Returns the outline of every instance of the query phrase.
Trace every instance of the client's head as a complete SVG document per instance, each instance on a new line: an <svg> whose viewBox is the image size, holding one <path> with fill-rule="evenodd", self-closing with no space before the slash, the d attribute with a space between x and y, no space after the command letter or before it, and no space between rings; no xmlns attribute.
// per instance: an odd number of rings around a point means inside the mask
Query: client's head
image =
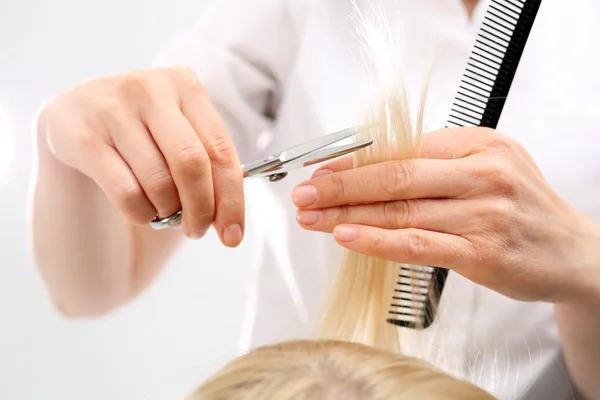
<svg viewBox="0 0 600 400"><path fill-rule="evenodd" d="M494 398L476 386L456 379L435 369L426 362L410 357L395 354L356 343L336 341L306 341L287 342L258 348L232 361L198 388L187 400L238 400L242 399L261 400L420 400L486 400Z"/></svg>

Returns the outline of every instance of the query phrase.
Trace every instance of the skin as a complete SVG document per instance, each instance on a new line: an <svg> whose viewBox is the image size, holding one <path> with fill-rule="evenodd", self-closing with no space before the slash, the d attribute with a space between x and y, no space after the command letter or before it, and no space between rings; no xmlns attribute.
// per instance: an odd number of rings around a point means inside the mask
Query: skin
<svg viewBox="0 0 600 400"><path fill-rule="evenodd" d="M193 71L181 67L139 71L92 80L79 85L53 99L40 111L37 122L37 168L30 210L30 230L35 261L54 301L63 314L73 317L105 314L132 299L153 281L185 238L200 239L212 225L224 244L231 247L239 245L244 235L244 203L241 167L236 150L220 118ZM183 208L182 231L169 230L153 231L147 224L156 216L165 217ZM464 4L470 16L476 1L465 0Z"/></svg>
<svg viewBox="0 0 600 400"><path fill-rule="evenodd" d="M135 72L88 81L56 97L40 111L37 122L37 168L30 212L32 248L37 266L58 309L68 317L86 317L107 314L141 293L165 266L185 237L201 238L212 225L225 245L235 247L241 242L244 231L244 203L241 166L235 148L217 112L194 73L186 68L168 68ZM449 267L481 284L518 299L550 301L556 303L556 314L571 375L583 394L590 399L599 398L600 353L599 288L598 228L550 190L525 150L495 132L464 130L450 135L427 135L425 160L369 166L350 171L347 159L328 166L335 173L319 177L301 186L315 185L319 197L315 203L302 207L302 211L322 210L321 219L315 225L300 217L300 221L306 229L334 232L336 239L347 248L390 259ZM153 231L147 225L156 214L163 217L183 208L182 230ZM467 11L471 14L476 1L464 1ZM348 206L374 199L375 204ZM450 175L453 186L444 184Z"/></svg>
<svg viewBox="0 0 600 400"><path fill-rule="evenodd" d="M600 385L596 379L600 370L600 312L600 228L555 193L548 185L526 150L513 140L493 130L482 128L441 129L423 137L423 158L380 163L352 169L352 158L345 158L318 169L312 179L297 186L291 197L298 208L298 222L304 229L332 233L339 244L348 249L371 256L399 262L438 266L450 269L477 283L517 300L555 303L556 314L570 371L584 398L595 399L600 397Z"/></svg>
<svg viewBox="0 0 600 400"><path fill-rule="evenodd" d="M87 316L107 313L135 296L146 287L164 266L185 236L200 239L212 225L225 245L235 247L241 242L244 228L243 174L237 153L221 119L194 73L190 69L177 67L134 72L118 76L100 78L82 84L58 96L45 106L38 118L37 143L38 167L32 203L32 241L35 260L55 302L63 313L70 316ZM153 230L147 225L156 215L167 216L183 209L182 230Z"/></svg>

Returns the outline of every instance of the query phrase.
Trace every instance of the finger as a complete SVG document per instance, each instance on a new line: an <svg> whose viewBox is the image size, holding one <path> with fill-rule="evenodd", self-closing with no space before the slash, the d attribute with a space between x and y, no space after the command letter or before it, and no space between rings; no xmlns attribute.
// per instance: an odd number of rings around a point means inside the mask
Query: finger
<svg viewBox="0 0 600 400"><path fill-rule="evenodd" d="M425 265L441 267L452 269L460 269L472 264L476 259L476 253L473 246L468 240L458 236L448 234L417 229L386 230L379 228L357 225L340 225L334 229L334 238L339 244L348 249L362 254L395 262L420 265Z"/></svg>
<svg viewBox="0 0 600 400"><path fill-rule="evenodd" d="M212 180L214 185L215 205L215 220L214 225L224 245L232 247L239 245L243 237L245 217L243 183L243 171L234 145L218 113L207 96L203 95L198 89L194 91L186 91L181 107L183 113L186 117L202 142L211 160Z"/></svg>
<svg viewBox="0 0 600 400"><path fill-rule="evenodd" d="M424 140L421 158L453 159L462 158L467 154L464 151L464 146L457 150L457 141L460 141L463 135L453 136L452 133L456 129L444 129L427 134L427 138ZM320 167L312 174L311 179L326 175L335 172L339 172L351 169L355 167L354 159L353 155L348 155L335 160Z"/></svg>
<svg viewBox="0 0 600 400"><path fill-rule="evenodd" d="M481 127L458 127L454 128L445 128L423 135L422 141L421 158L449 159L455 159L464 158L479 153L518 147L514 141L495 130Z"/></svg>
<svg viewBox="0 0 600 400"><path fill-rule="evenodd" d="M502 140L502 135L491 129L475 127L463 127L459 128L446 128L437 130L423 135L421 153L421 158L450 159L454 159L463 158L483 148L483 145L490 142L493 137L498 140ZM352 154L335 160L320 167L315 172L312 176L313 178L333 172L338 172L349 169L354 168L354 160Z"/></svg>
<svg viewBox="0 0 600 400"><path fill-rule="evenodd" d="M462 158L470 154L474 135L473 128L444 128L427 134L423 136L421 158L453 159ZM314 178L336 172L343 171L354 168L354 159L353 155L348 155L337 159L318 168L310 178Z"/></svg>
<svg viewBox="0 0 600 400"><path fill-rule="evenodd" d="M361 203L416 199L421 198L460 198L471 191L474 183L470 176L473 172L460 160L412 159L386 162L360 167L323 176L310 180L296 187L292 193L292 200L297 207L315 209Z"/></svg>
<svg viewBox="0 0 600 400"><path fill-rule="evenodd" d="M321 176L327 175L334 172L338 172L354 168L354 160L352 155L348 155L335 160L320 167L312 174L311 179Z"/></svg>
<svg viewBox="0 0 600 400"><path fill-rule="evenodd" d="M443 128L423 135L421 143L421 158L450 159L465 158L471 151L470 141L467 143L463 143L468 135L473 136L471 128Z"/></svg>
<svg viewBox="0 0 600 400"><path fill-rule="evenodd" d="M179 108L164 105L160 108L149 108L145 117L149 130L165 158L178 191L182 207L182 225L184 232L191 238L202 238L214 220L215 205L210 160L205 148L192 127Z"/></svg>
<svg viewBox="0 0 600 400"><path fill-rule="evenodd" d="M466 213L469 209L464 200L443 199L412 200L352 205L315 210L300 209L297 213L297 221L304 229L331 233L336 226L343 224L352 224L363 225L387 229L394 229L415 228L455 234L464 230Z"/></svg>
<svg viewBox="0 0 600 400"><path fill-rule="evenodd" d="M98 185L105 194L110 203L125 216L130 223L137 225L146 225L154 218L157 212L146 196L142 188L138 182L134 174L119 154L114 148L108 146L104 146L96 150L96 154L89 156L96 160L88 165L91 165L89 172L86 172Z"/></svg>
<svg viewBox="0 0 600 400"><path fill-rule="evenodd" d="M472 154L475 148L479 148L484 138L487 139L495 132L488 129L480 128L483 131L473 131L477 128L444 128L424 135L422 142L422 147L421 158L448 159L454 159L463 158ZM354 168L354 159L352 154L338 159L319 168L312 174L311 179L337 172L348 170ZM476 135L481 140L473 140Z"/></svg>
<svg viewBox="0 0 600 400"><path fill-rule="evenodd" d="M122 121L118 126L110 127L111 137L116 148L135 175L145 193L160 217L170 216L181 209L181 205L178 192L165 159L145 126L138 120L132 119L128 121Z"/></svg>

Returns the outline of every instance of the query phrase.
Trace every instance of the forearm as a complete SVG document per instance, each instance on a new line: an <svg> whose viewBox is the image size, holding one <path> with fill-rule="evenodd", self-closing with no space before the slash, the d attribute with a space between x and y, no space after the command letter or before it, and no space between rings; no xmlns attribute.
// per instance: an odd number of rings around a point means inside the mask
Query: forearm
<svg viewBox="0 0 600 400"><path fill-rule="evenodd" d="M586 307L560 304L555 306L555 311L567 363L570 374L576 387L584 400L595 400L600 398L600 307Z"/></svg>
<svg viewBox="0 0 600 400"><path fill-rule="evenodd" d="M37 140L37 156L38 162L34 190L30 206L31 218L30 223L32 248L35 261L53 299L61 311L68 315L93 315L105 312L124 300L130 290L129 276L132 266L132 231L114 211L94 182L79 172L61 163L51 154L45 136L43 121L39 121Z"/></svg>
<svg viewBox="0 0 600 400"><path fill-rule="evenodd" d="M37 147L37 164L34 189L30 206L30 226L31 242L34 259L53 300L63 314L74 317L99 315L111 311L136 295L148 285L167 262L168 258L182 241L184 236L180 231L167 230L155 231L146 226L141 227L132 225L109 203L105 195L91 179L56 159L50 150L46 137L47 133L43 114L38 118Z"/></svg>
<svg viewBox="0 0 600 400"><path fill-rule="evenodd" d="M588 287L582 289L582 295L580 299L570 303L560 303L555 305L555 313L566 360L575 388L579 393L581 400L595 400L600 399L600 273L600 257L595 257L589 269L589 276L584 277L589 283ZM600 239L598 239L594 249L600 248Z"/></svg>

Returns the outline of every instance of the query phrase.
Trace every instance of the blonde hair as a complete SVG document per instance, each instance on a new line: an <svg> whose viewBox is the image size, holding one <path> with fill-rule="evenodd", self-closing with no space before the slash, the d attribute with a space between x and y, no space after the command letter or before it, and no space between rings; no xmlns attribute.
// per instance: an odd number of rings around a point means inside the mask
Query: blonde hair
<svg viewBox="0 0 600 400"><path fill-rule="evenodd" d="M359 37L373 67L377 101L373 104L357 134L357 140L373 139L373 145L354 154L354 167L389 161L420 157L421 141L429 76L425 75L425 80L418 104L415 121L412 120L403 74L401 32L390 28L380 8L373 7L376 13L373 23L355 7ZM416 300L415 282L420 267L404 265L352 252L347 250L320 326L319 337L361 342L382 349L400 353L399 328L387 322L396 283L402 269L410 275L410 291ZM428 298L436 309L437 298L431 289ZM420 319L415 317L414 329L421 328Z"/></svg>
<svg viewBox="0 0 600 400"><path fill-rule="evenodd" d="M469 383L458 380L434 368L424 361L411 357L395 354L358 343L326 340L315 341L301 340L281 343L258 348L230 362L191 394L185 400L240 400L244 399L261 400L413 400L417 399L440 400L486 400L494 398L483 390Z"/></svg>
<svg viewBox="0 0 600 400"><path fill-rule="evenodd" d="M330 303L324 315L320 330L319 337L362 342L383 349L400 353L399 328L386 322L388 318L395 286L403 265L385 260L371 257L351 251L346 251L343 263L339 271L331 295ZM410 121L407 117L407 107L406 101L401 92L385 92L383 99L364 127L360 128L356 140L373 139L374 143L368 148L355 154L354 165L359 166L394 160L420 157L421 122L414 133ZM415 272L413 266L403 266L410 271ZM415 327L419 328L418 319Z"/></svg>
<svg viewBox="0 0 600 400"><path fill-rule="evenodd" d="M292 341L258 348L232 361L205 382L186 400L239 400L243 399L264 400L333 400L415 400L419 399L442 400L486 400L494 398L482 389L469 383L454 378L419 359L400 354L399 328L386 322L396 283L402 269L411 273L412 293L416 295L414 281L420 271L418 267L394 263L347 251L320 328L320 340ZM373 139L373 145L354 154L354 166L360 166L380 162L420 157L427 84L423 85L415 122L412 118L403 79L399 34L388 27L380 8L379 17L371 24L356 7L358 32L375 70L377 98L359 130L356 140ZM434 308L437 297L435 293L430 293ZM414 328L420 328L418 319Z"/></svg>

